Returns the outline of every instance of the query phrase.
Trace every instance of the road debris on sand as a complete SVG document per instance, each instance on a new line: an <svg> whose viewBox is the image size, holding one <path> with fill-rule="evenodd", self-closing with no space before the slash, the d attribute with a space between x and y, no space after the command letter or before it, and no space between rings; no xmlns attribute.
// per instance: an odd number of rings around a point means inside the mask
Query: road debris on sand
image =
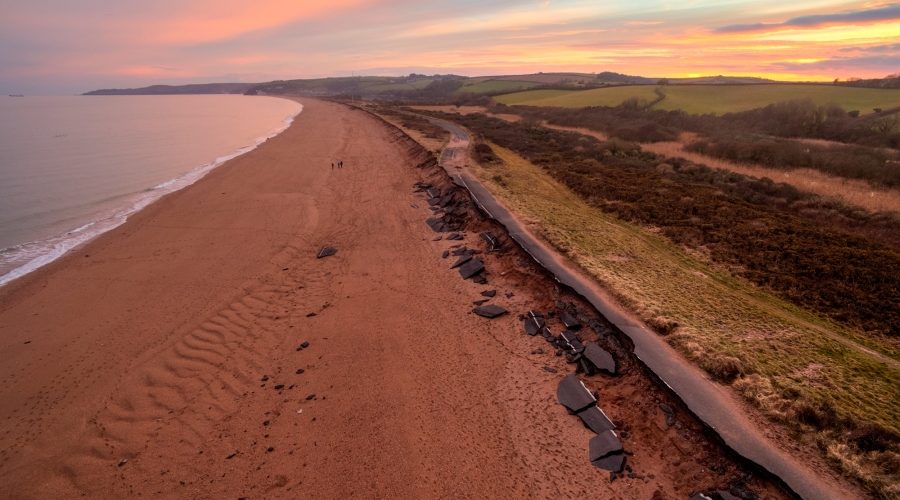
<svg viewBox="0 0 900 500"><path fill-rule="evenodd" d="M526 334L534 336L543 331L546 327L546 323L543 314L537 311L530 310L524 315L523 323Z"/></svg>
<svg viewBox="0 0 900 500"><path fill-rule="evenodd" d="M596 467L613 472L618 473L622 471L625 461L625 455L620 441L615 432L610 430L599 433L589 441L589 461Z"/></svg>
<svg viewBox="0 0 900 500"><path fill-rule="evenodd" d="M478 258L474 258L464 264L458 268L459 273L463 279L468 279L473 277L484 271L485 268L483 262Z"/></svg>
<svg viewBox="0 0 900 500"><path fill-rule="evenodd" d="M610 353L595 343L588 343L585 346L578 361L578 369L584 372L588 375L592 375L600 371L604 372L610 375L615 375L617 371L616 361Z"/></svg>
<svg viewBox="0 0 900 500"><path fill-rule="evenodd" d="M501 316L508 313L507 309L491 304L477 307L473 309L474 313L480 316L491 319Z"/></svg>
<svg viewBox="0 0 900 500"><path fill-rule="evenodd" d="M320 259L325 257L334 256L337 252L337 248L330 246L324 246L317 252L316 258Z"/></svg>
<svg viewBox="0 0 900 500"><path fill-rule="evenodd" d="M596 404L597 400L576 375L570 374L564 378L558 385L557 392L557 398L560 404L566 407L571 413L576 414Z"/></svg>

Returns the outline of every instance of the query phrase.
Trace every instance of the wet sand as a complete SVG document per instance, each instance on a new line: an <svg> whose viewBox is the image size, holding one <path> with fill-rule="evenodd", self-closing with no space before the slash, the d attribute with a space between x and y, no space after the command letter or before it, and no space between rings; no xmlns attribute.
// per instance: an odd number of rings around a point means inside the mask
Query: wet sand
<svg viewBox="0 0 900 500"><path fill-rule="evenodd" d="M637 370L602 388L610 417L626 422L631 438L623 438L639 476L613 480L587 463L589 431L555 402L555 384L571 369L551 352L535 354L536 340L523 335L514 314L491 321L471 315L472 303L483 289L501 289L494 302L516 312L552 304L552 290L531 286L519 270L530 266L522 256L488 262L492 281L487 287L461 280L440 255L452 242L432 240L423 199L412 192L412 184L429 174L414 167L423 159L391 130L365 112L303 98L304 110L290 129L250 153L224 164L199 182L148 207L120 227L46 267L0 289L0 487L11 498L116 497L136 496L209 498L312 497L571 497L680 498L734 476L734 467L686 423L672 428L659 423L658 403L666 401ZM339 248L336 256L316 260L315 252L325 244ZM332 171L330 162L342 158L346 168Z"/></svg>

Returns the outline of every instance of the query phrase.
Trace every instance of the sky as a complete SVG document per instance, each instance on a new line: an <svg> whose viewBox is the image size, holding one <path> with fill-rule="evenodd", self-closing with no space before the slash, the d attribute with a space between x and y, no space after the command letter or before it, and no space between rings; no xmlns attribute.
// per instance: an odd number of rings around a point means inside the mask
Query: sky
<svg viewBox="0 0 900 500"><path fill-rule="evenodd" d="M561 71L595 72L610 71L652 77L681 77L711 75L756 76L795 81L881 77L900 72L900 2L820 0L638 0L616 1L554 0L316 0L0 0L0 93L72 94L94 89L209 82L251 82L328 76L450 73L473 76Z"/></svg>

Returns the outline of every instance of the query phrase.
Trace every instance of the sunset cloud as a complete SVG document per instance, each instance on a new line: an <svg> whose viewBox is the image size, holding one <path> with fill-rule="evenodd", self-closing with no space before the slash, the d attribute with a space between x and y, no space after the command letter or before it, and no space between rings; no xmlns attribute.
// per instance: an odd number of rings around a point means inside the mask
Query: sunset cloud
<svg viewBox="0 0 900 500"><path fill-rule="evenodd" d="M761 31L770 31L782 28L812 28L836 24L868 24L881 21L900 20L900 4L878 8L832 14L809 15L792 18L782 22L770 23L734 24L718 28L714 31L720 33L735 33ZM900 33L896 33L899 37Z"/></svg>
<svg viewBox="0 0 900 500"><path fill-rule="evenodd" d="M394 75L417 71L481 75L546 71L618 72L656 77L702 74L756 75L791 80L828 80L853 77L878 77L897 72L896 49L900 35L900 3L832 0L753 0L672 2L668 0L634 0L602 3L591 0L458 0L452 3L409 0L334 0L330 2L303 0L159 0L152 2L133 0L44 0L6 5L0 20L0 91L8 93L72 93L99 87L119 87L216 81L255 81L368 73Z"/></svg>

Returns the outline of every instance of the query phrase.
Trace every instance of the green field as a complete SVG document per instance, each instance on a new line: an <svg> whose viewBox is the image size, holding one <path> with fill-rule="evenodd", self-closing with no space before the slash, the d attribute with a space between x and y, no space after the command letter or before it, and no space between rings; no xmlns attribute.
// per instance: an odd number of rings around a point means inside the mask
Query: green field
<svg viewBox="0 0 900 500"><path fill-rule="evenodd" d="M514 92L531 88L540 84L536 82L513 80L496 80L488 79L486 80L472 80L468 81L459 90L459 92L468 93L491 93Z"/></svg>
<svg viewBox="0 0 900 500"><path fill-rule="evenodd" d="M493 99L504 104L515 105L573 107L598 106L617 106L627 99L634 96L652 102L656 97L653 86L620 86L581 91L571 90L533 90L498 96Z"/></svg>
<svg viewBox="0 0 900 500"><path fill-rule="evenodd" d="M696 114L712 113L717 114L740 111L762 107L776 102L800 99L811 99L818 104L836 103L846 110L858 110L863 114L871 113L874 108L888 108L900 106L900 89L876 89L845 87L825 85L802 85L775 84L771 85L676 85L661 87L667 97L657 104L653 109L680 110ZM655 99L654 86L621 86L579 91L553 90L533 90L503 95L495 98L498 102L510 105L555 106L562 107L617 106L630 97L637 97L649 102Z"/></svg>
<svg viewBox="0 0 900 500"><path fill-rule="evenodd" d="M381 83L371 84L365 88L371 92L384 92L408 90L420 90L425 88L435 80L432 79L417 79L409 82L387 83Z"/></svg>

